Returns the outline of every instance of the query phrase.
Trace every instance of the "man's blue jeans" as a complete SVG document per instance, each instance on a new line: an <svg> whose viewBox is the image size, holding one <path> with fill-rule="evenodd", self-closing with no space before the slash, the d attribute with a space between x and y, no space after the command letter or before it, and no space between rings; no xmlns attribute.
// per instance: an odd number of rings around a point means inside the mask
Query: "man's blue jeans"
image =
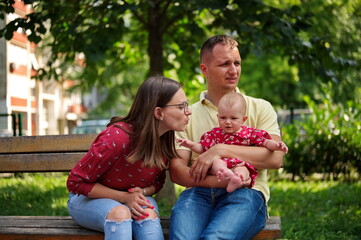
<svg viewBox="0 0 361 240"><path fill-rule="evenodd" d="M250 239L264 227L266 222L266 205L262 193L254 189L244 188L238 189L228 194L224 188L209 188L193 187L182 192L172 210L170 232L170 240L194 240L203 239L211 240L232 239L243 240Z"/></svg>

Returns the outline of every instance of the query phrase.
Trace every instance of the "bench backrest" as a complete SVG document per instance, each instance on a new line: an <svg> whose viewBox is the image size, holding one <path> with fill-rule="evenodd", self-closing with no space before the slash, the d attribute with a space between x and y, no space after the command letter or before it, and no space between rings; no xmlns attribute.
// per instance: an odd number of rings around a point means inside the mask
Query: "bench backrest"
<svg viewBox="0 0 361 240"><path fill-rule="evenodd" d="M92 141L96 138L97 134L80 134L76 135L58 135L36 136L6 137L0 137L0 173L17 172L61 172L70 171L81 158L88 151Z"/></svg>

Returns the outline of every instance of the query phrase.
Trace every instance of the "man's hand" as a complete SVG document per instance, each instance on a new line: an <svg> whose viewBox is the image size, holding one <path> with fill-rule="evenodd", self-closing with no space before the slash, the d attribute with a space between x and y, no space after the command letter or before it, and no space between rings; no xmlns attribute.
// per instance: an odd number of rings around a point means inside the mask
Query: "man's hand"
<svg viewBox="0 0 361 240"><path fill-rule="evenodd" d="M197 182L204 180L204 179L207 175L208 171L211 167L214 161L221 158L220 152L221 146L223 144L217 144L208 150L197 157L193 163L190 169L189 173L191 177L193 177L194 181Z"/></svg>

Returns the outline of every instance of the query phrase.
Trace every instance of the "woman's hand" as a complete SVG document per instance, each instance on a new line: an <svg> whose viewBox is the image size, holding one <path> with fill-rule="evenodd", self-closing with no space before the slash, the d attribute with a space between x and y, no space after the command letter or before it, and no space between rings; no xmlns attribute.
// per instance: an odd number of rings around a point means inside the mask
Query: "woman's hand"
<svg viewBox="0 0 361 240"><path fill-rule="evenodd" d="M146 198L143 194L143 189L138 187L134 188L128 189L128 193L124 198L124 204L131 210L132 218L137 219L135 220L143 219L149 216L149 215L142 206L144 206L148 208L154 209L154 208Z"/></svg>

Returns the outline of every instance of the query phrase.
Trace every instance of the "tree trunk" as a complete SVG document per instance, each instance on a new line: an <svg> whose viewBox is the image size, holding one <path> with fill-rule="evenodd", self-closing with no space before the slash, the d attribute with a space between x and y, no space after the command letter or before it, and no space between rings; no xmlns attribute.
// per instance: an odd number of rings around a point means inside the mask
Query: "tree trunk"
<svg viewBox="0 0 361 240"><path fill-rule="evenodd" d="M154 1L154 6L149 5L148 18L148 52L150 60L150 69L149 74L152 75L156 74L163 75L163 35L164 31L163 30L165 22L163 18L166 16L160 14L162 11L160 5L161 1ZM176 197L174 185L170 180L169 174L167 170L167 178L162 190L156 195L156 200L158 201L162 199L168 199L169 203L172 205L176 202Z"/></svg>
<svg viewBox="0 0 361 240"><path fill-rule="evenodd" d="M148 17L149 17L148 22L148 53L150 60L150 75L158 74L163 76L163 30L162 32L163 26L163 22L160 15L161 10L159 4L155 4L154 7L149 6Z"/></svg>

